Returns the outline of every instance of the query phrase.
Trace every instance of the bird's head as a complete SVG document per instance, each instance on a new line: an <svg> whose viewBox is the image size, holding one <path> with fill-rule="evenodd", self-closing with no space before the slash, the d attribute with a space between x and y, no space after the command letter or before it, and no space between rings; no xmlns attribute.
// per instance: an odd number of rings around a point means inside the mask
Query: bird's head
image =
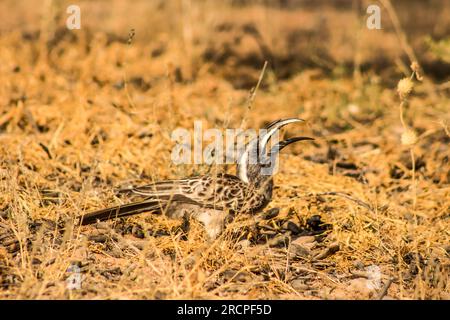
<svg viewBox="0 0 450 320"><path fill-rule="evenodd" d="M307 137L295 137L274 143L270 151L267 151L267 146L271 138L284 126L291 123L302 122L305 120L294 118L288 118L275 121L266 126L263 131L259 136L248 143L237 164L237 174L241 180L253 185L257 188L263 188L268 190L271 194L273 183L272 177L276 169L279 152L285 147L297 141L310 140L314 140L313 138Z"/></svg>

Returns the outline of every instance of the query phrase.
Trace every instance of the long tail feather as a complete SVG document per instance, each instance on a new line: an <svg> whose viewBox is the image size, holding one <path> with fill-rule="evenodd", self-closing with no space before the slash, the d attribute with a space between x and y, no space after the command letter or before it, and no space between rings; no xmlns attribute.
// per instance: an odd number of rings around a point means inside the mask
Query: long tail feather
<svg viewBox="0 0 450 320"><path fill-rule="evenodd" d="M155 199L150 201L144 201L121 205L109 208L99 210L91 212L86 214L81 217L81 224L86 225L95 223L100 220L100 221L107 220L115 218L138 214L144 212L161 213L164 208L164 203Z"/></svg>
<svg viewBox="0 0 450 320"><path fill-rule="evenodd" d="M128 194L132 193L148 197L158 198L161 197L165 197L182 193L182 186L189 182L186 180L168 180L166 181L162 181L138 187L129 188L121 189L116 192L119 194Z"/></svg>

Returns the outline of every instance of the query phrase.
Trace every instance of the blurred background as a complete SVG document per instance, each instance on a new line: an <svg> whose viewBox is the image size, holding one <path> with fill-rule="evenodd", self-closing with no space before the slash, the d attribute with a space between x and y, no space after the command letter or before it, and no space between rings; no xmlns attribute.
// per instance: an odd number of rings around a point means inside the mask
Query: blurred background
<svg viewBox="0 0 450 320"><path fill-rule="evenodd" d="M84 40L86 51L96 42L105 41L110 47L116 42L126 42L130 30L135 29L136 54L160 63L160 69L154 66L148 70L148 81L164 75L167 63L173 64L178 80L194 80L200 73L211 72L222 76L236 88L248 89L255 85L265 60L269 62L269 74L277 79L288 79L304 69L317 69L329 76L359 76L363 73L376 73L384 81L395 83L397 79L389 79L400 70L407 74L410 60L417 59L427 75L441 82L448 80L450 72L449 42L450 28L450 2L443 0L401 0L391 1L339 0L272 0L197 1L189 0L164 1L152 0L71 1L57 0L50 1L3 0L0 4L0 33L20 32L23 42L39 39L47 43L49 50L56 54L67 42ZM81 30L67 30L65 23L68 16L65 9L71 4L79 5L81 9ZM373 3L381 8L381 30L370 30L366 27L367 7ZM104 33L105 38L92 41L98 33Z"/></svg>

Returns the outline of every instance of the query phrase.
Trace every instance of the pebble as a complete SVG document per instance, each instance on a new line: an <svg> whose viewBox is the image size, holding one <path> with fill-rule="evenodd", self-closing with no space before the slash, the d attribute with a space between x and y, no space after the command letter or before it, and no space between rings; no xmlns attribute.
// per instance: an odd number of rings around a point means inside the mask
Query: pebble
<svg viewBox="0 0 450 320"><path fill-rule="evenodd" d="M296 280L291 281L290 285L291 283L292 288L298 291L304 291L310 289L310 287L303 282L305 281L298 279L294 279Z"/></svg>
<svg viewBox="0 0 450 320"><path fill-rule="evenodd" d="M363 270L365 266L364 263L358 260L354 262L353 265L353 266L359 270Z"/></svg>
<svg viewBox="0 0 450 320"><path fill-rule="evenodd" d="M108 238L105 234L98 234L94 235L90 235L88 238L90 242L91 241L98 243L103 243L107 242Z"/></svg>
<svg viewBox="0 0 450 320"><path fill-rule="evenodd" d="M265 212L264 214L264 218L265 220L269 220L274 218L279 215L280 209L278 208L272 208Z"/></svg>
<svg viewBox="0 0 450 320"><path fill-rule="evenodd" d="M370 297L370 293L373 291L370 286L370 282L367 279L363 278L358 278L350 280L349 284L349 288L354 292L360 295L365 298L369 298Z"/></svg>
<svg viewBox="0 0 450 320"><path fill-rule="evenodd" d="M290 247L289 248L289 253L299 257L307 257L311 256L311 252L308 248L301 244L291 243Z"/></svg>
<svg viewBox="0 0 450 320"><path fill-rule="evenodd" d="M137 238L141 239L145 238L145 236L143 228L139 225L135 224L137 225L133 225L132 230L132 235Z"/></svg>
<svg viewBox="0 0 450 320"><path fill-rule="evenodd" d="M313 236L301 236L303 237L299 237L292 242L298 244L302 244L314 243L315 241L315 237Z"/></svg>
<svg viewBox="0 0 450 320"><path fill-rule="evenodd" d="M107 224L109 223L103 222L97 222L94 226L98 229L100 229L109 230L110 228L111 227Z"/></svg>
<svg viewBox="0 0 450 320"><path fill-rule="evenodd" d="M251 274L248 272L243 271L239 271L228 269L229 270L225 270L222 274L222 276L225 281L242 282L246 282L251 278Z"/></svg>
<svg viewBox="0 0 450 320"><path fill-rule="evenodd" d="M287 229L291 231L294 234L298 234L302 231L294 222L290 221L288 221L287 224Z"/></svg>
<svg viewBox="0 0 450 320"><path fill-rule="evenodd" d="M340 247L339 243L335 242L335 243L330 244L327 248L318 254L314 257L317 260L321 260L326 258L332 255L338 251L339 251Z"/></svg>
<svg viewBox="0 0 450 320"><path fill-rule="evenodd" d="M107 255L108 254L113 257L116 258L122 258L123 256L123 251L118 248L112 248L111 250L107 251Z"/></svg>
<svg viewBox="0 0 450 320"><path fill-rule="evenodd" d="M306 257L304 258L311 256L312 252L311 251L317 243L314 236L304 236L298 238L291 242L290 250L290 253L300 257Z"/></svg>
<svg viewBox="0 0 450 320"><path fill-rule="evenodd" d="M286 245L289 241L289 236L287 235L281 234L276 236L272 239L271 239L267 242L270 247L280 247Z"/></svg>
<svg viewBox="0 0 450 320"><path fill-rule="evenodd" d="M240 249L245 249L249 247L250 247L251 244L249 240L243 239L245 240L242 240L237 243L237 247Z"/></svg>

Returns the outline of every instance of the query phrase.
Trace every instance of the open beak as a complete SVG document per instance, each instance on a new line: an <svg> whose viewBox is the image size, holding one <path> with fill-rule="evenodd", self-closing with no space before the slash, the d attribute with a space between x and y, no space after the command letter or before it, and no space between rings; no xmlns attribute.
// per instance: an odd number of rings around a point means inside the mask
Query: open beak
<svg viewBox="0 0 450 320"><path fill-rule="evenodd" d="M266 175L273 175L275 169L277 165L277 157L280 151L287 146L295 142L307 140L314 140L313 138L307 137L296 137L284 140L277 143L272 147L270 151L264 159L264 164L262 165L263 169L262 173Z"/></svg>
<svg viewBox="0 0 450 320"><path fill-rule="evenodd" d="M271 123L265 127L266 132L249 142L246 147L245 150L240 157L237 163L238 165L238 175L244 182L248 182L247 169L249 162L250 157L256 157L258 163L261 160L266 161L267 157L266 152L266 148L269 141L272 136L280 129L286 125L292 123L299 122L303 122L303 119L293 118L289 118L285 119L280 119L275 121ZM272 152L275 157L281 149L290 144L297 141L304 140L309 140L312 138L302 137L298 137L285 140L276 144L272 149L269 155L269 159L272 158ZM262 156L262 159L259 157Z"/></svg>
<svg viewBox="0 0 450 320"><path fill-rule="evenodd" d="M293 118L289 118L285 119L280 119L272 122L264 128L268 131L264 135L260 136L253 140L249 142L244 152L238 162L239 166L245 166L251 154L252 155L256 155L260 154L264 155L266 152L266 147L268 142L275 132L280 129L284 126L291 123L299 122L303 122L303 119ZM261 148L261 152L258 152L259 148Z"/></svg>
<svg viewBox="0 0 450 320"><path fill-rule="evenodd" d="M314 140L314 138L308 137L295 137L293 138L287 139L279 142L271 148L270 152L269 153L269 157L278 153L285 147L295 142L299 141L310 140Z"/></svg>

